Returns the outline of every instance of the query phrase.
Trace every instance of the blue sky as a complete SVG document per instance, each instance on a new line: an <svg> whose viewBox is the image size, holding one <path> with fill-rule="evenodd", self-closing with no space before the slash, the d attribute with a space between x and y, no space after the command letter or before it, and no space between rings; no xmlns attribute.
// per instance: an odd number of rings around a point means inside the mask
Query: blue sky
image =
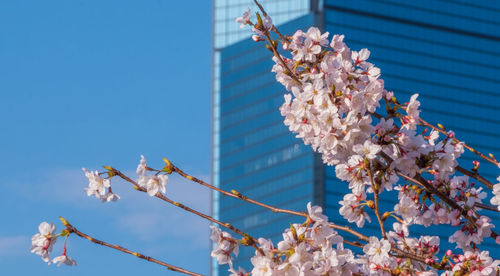
<svg viewBox="0 0 500 276"><path fill-rule="evenodd" d="M36 255L29 253L31 236L37 232L38 224L43 221L55 222L62 229L57 216L64 216L82 231L104 240L124 246L200 273L208 273L209 260L208 245L208 224L201 219L135 191L124 182L113 181L113 190L123 198L117 203L103 204L96 199L87 197L83 190L87 183L80 168L98 169L105 164L133 174L142 153L152 167L162 166L161 157L165 156L187 171L208 181L210 146L210 60L211 10L210 1L82 1L72 0L30 1L0 1L0 124L2 128L0 139L1 166L0 185L1 224L0 231L0 275L94 275L136 275L178 275L159 266L94 244L73 235L68 242L68 254L78 260L78 267L49 267ZM209 191L173 176L167 187L167 194L173 198L205 212L209 211ZM55 247L53 257L60 255L60 247Z"/></svg>

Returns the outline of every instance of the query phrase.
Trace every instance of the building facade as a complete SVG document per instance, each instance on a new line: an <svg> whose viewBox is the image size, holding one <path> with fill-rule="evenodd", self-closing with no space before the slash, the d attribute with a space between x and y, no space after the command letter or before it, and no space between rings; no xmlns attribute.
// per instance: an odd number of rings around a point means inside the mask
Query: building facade
<svg viewBox="0 0 500 276"><path fill-rule="evenodd" d="M342 0L311 1L307 0L263 0L262 3L283 33L291 34L297 29L305 29L315 25L332 34L345 34L348 45L353 49L369 48L372 53L369 60L381 68L387 90L394 91L398 98L406 100L414 93L420 93L422 114L428 121L444 124L467 142L483 152L500 153L500 107L500 83L500 4L493 2L454 1ZM214 0L213 9L214 18L212 112L212 183L226 190L235 189L245 195L275 206L303 211L308 201L323 206L331 221L347 224L338 214L339 202L348 190L347 185L337 180L333 168L322 165L319 156L288 131L278 110L283 101L284 88L277 82L270 70L272 66L271 54L261 44L252 42L248 28L241 29L234 19L250 7L254 11L258 10L248 1ZM214 193L212 197L212 215L256 236L269 238L275 242L280 241L282 230L299 218L281 215ZM252 249L242 248L236 264L249 269L248 259L253 253ZM494 180L499 170L483 164L480 172ZM212 263L211 275L227 275L227 269ZM393 196L389 193L382 200L382 207L393 208ZM464 167L470 167L474 156L468 153L462 159ZM450 232L443 228L438 233L445 244ZM367 230L377 234L377 224L367 224ZM427 230L416 227L413 232L425 234ZM495 246L489 242L490 251ZM499 215L489 214L497 219Z"/></svg>

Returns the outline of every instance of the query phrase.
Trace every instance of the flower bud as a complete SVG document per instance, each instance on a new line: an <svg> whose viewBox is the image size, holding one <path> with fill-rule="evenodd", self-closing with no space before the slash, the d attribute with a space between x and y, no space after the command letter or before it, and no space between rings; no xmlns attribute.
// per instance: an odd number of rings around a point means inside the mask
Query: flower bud
<svg viewBox="0 0 500 276"><path fill-rule="evenodd" d="M382 221L384 221L390 216L390 212L387 212L387 211L383 214L382 219Z"/></svg>
<svg viewBox="0 0 500 276"><path fill-rule="evenodd" d="M374 202L371 200L370 200L366 202L366 204L369 208L374 209Z"/></svg>

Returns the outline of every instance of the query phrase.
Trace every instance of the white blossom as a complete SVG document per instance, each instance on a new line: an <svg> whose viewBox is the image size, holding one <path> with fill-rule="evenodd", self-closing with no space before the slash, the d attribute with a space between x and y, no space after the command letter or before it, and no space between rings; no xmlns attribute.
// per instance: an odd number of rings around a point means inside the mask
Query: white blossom
<svg viewBox="0 0 500 276"><path fill-rule="evenodd" d="M493 192L493 196L490 200L491 204L496 205L499 211L500 211L500 183L498 183L493 185L493 189L492 194ZM500 175L496 180L500 182Z"/></svg>
<svg viewBox="0 0 500 276"><path fill-rule="evenodd" d="M371 236L368 244L366 244L363 248L363 252L367 255L369 256L370 261L375 263L378 264L382 264L386 262L389 258L389 254L388 254L391 248L390 242L384 239L380 240L373 236Z"/></svg>
<svg viewBox="0 0 500 276"><path fill-rule="evenodd" d="M249 7L248 10L240 17L236 18L236 22L241 23L240 28L246 27L245 26L246 24L250 24L250 21L251 11Z"/></svg>
<svg viewBox="0 0 500 276"><path fill-rule="evenodd" d="M50 253L54 244L55 244L57 237L55 234L56 227L53 223L42 222L38 228L40 232L32 236L31 253L34 253L40 255L43 261L50 263Z"/></svg>
<svg viewBox="0 0 500 276"><path fill-rule="evenodd" d="M87 193L88 197L93 195L97 197L99 199L104 202L107 201L108 197L108 193L110 186L110 179L108 178L102 178L97 171L90 171L84 168L81 169L84 171L85 175L89 181L89 187L84 189Z"/></svg>
<svg viewBox="0 0 500 276"><path fill-rule="evenodd" d="M63 255L56 257L50 262L55 263L57 263L57 266L59 266L64 263L65 264L69 266L76 266L77 264L75 260L69 257L64 253Z"/></svg>
<svg viewBox="0 0 500 276"><path fill-rule="evenodd" d="M146 189L149 196L154 196L159 192L157 191L161 191L161 193L166 193L166 184L168 180L168 175L162 174L158 175L148 175L141 177L138 181L138 185Z"/></svg>

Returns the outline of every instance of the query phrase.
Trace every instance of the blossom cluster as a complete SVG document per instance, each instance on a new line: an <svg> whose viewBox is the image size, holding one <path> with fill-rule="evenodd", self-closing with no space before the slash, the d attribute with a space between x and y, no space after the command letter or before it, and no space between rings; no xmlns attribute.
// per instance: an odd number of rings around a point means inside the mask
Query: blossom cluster
<svg viewBox="0 0 500 276"><path fill-rule="evenodd" d="M497 179L498 183L493 186L493 192L492 190L493 196L490 201L493 205L497 206L497 207L500 212L500 175Z"/></svg>
<svg viewBox="0 0 500 276"><path fill-rule="evenodd" d="M440 275L465 275L460 273L475 273L479 275L495 275L500 269L500 261L493 261L486 251L482 252L467 251L463 254L453 254L450 250L445 253L441 260L437 257L440 241L438 236L423 236L417 239L409 237L408 227L403 224L394 223L393 228L388 234L387 239L379 239L374 236L370 237L368 242L362 248L362 254L357 254L351 250L344 247L344 239L330 227L327 217L322 212L322 208L318 206L312 206L310 202L307 207L308 211L308 218L304 224L293 224L282 233L283 239L275 245L269 239L258 238L258 248L251 260L253 267L249 273L240 267L237 271L233 268L231 251L236 257L238 251L237 242L230 234L212 226L212 240L216 245L211 255L216 258L219 264L229 264L231 275L236 276L250 275L259 276L284 275L288 276L309 275L433 275L439 275L436 266L449 263L454 265L448 265ZM412 252L426 259L424 264L411 259L393 257L395 248Z"/></svg>
<svg viewBox="0 0 500 276"><path fill-rule="evenodd" d="M67 256L66 251L66 242L65 242L62 255L56 257L50 260L50 253L57 239L62 234L56 234L56 227L53 223L42 222L38 228L40 232L32 236L31 252L41 256L42 260L50 265L51 263L57 263L59 267L63 263L70 266L76 266L77 264L75 260Z"/></svg>
<svg viewBox="0 0 500 276"><path fill-rule="evenodd" d="M82 169L85 175L89 181L89 187L83 189L87 192L87 196L95 196L103 202L117 201L120 197L112 192L111 188L110 179L101 177L101 175L96 171L90 171L84 168Z"/></svg>
<svg viewBox="0 0 500 276"><path fill-rule="evenodd" d="M136 171L139 176L139 178L137 182L139 186L145 188L149 196L154 196L160 191L165 194L166 191L166 184L168 180L168 175L164 174L160 174L148 175L146 173L148 170L145 157L141 154L141 159Z"/></svg>
<svg viewBox="0 0 500 276"><path fill-rule="evenodd" d="M89 187L84 188L88 196L95 196L103 202L117 201L121 197L111 191L111 179L115 174L114 170L110 167L104 166L109 171L101 173L97 171L90 171L84 168L83 169L85 175L89 181ZM145 157L142 155L136 171L139 177L136 182L138 186L145 189L146 193L150 196L154 196L159 192L166 193L166 185L168 181L168 174L162 174L162 171L158 171L154 174L147 174L147 172L153 170L147 166ZM108 177L102 177L102 175L107 173Z"/></svg>

